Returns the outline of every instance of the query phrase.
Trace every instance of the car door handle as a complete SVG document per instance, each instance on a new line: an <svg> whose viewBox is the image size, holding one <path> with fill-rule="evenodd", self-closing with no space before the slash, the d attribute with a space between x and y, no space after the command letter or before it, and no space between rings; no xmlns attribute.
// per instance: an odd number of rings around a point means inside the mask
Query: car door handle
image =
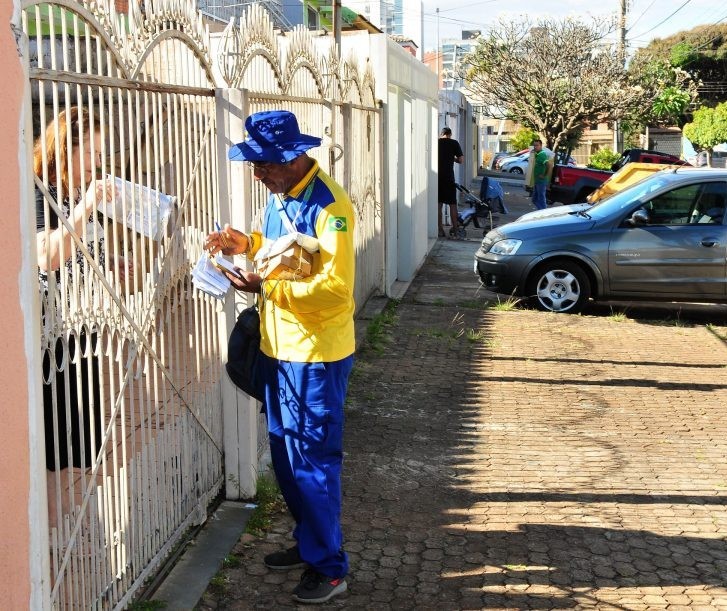
<svg viewBox="0 0 727 611"><path fill-rule="evenodd" d="M715 238L706 238L701 241L701 245L705 247L710 247L719 246L719 241Z"/></svg>

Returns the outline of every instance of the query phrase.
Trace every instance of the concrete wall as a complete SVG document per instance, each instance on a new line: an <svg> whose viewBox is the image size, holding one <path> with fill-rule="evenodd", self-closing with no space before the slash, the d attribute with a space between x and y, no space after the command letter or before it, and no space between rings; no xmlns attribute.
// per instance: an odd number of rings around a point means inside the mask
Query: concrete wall
<svg viewBox="0 0 727 611"><path fill-rule="evenodd" d="M409 282L423 263L429 248L429 239L435 237L437 229L436 214L437 185L436 178L436 145L437 133L431 116L436 112L437 76L405 50L382 34L369 36L370 56L376 79L377 97L385 101L384 156L385 178L384 211L385 225L385 285L389 294L395 282Z"/></svg>
<svg viewBox="0 0 727 611"><path fill-rule="evenodd" d="M477 173L481 157L479 129L475 122L472 106L461 92L454 90L439 90L439 116L438 133L444 125L452 129L452 137L459 142L464 154L464 160L462 164L455 164L455 180L467 188Z"/></svg>
<svg viewBox="0 0 727 611"><path fill-rule="evenodd" d="M0 216L0 259L3 263L3 287L0 293L0 310L2 314L2 351L0 355L0 386L3 395L0 404L0 420L2 424L0 443L0 479L2 486L0 497L0 598L4 609L40 608L31 604L30 515L31 495L30 480L30 440L28 408L30 397L28 361L30 348L27 344L24 313L21 307L22 299L28 300L30 296L21 294L22 278L31 265L35 269L35 254L30 248L33 231L28 232L27 203L21 201L20 176L27 175L28 149L22 146L24 119L21 115L24 92L24 78L12 23L19 24L19 0L0 3L0 72L3 76L3 86L0 90L0 140L5 144L0 149L0 182L3 186L3 212Z"/></svg>

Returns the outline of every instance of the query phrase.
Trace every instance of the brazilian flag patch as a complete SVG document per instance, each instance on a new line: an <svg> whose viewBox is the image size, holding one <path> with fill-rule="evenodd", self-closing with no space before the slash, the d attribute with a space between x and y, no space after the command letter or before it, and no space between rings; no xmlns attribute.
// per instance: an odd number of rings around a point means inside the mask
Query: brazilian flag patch
<svg viewBox="0 0 727 611"><path fill-rule="evenodd" d="M331 217L328 222L328 228L330 231L345 232L347 231L347 221L346 217Z"/></svg>

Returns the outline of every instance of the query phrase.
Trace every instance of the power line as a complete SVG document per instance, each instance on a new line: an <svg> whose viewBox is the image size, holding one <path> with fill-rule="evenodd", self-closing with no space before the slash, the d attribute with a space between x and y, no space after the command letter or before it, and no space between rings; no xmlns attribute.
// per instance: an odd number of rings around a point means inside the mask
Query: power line
<svg viewBox="0 0 727 611"><path fill-rule="evenodd" d="M668 16L650 29L635 36L636 39L652 31L657 28L670 19L685 6L691 2L691 0L686 0L684 3Z"/></svg>
<svg viewBox="0 0 727 611"><path fill-rule="evenodd" d="M652 1L649 5L639 16L629 29L629 31L632 29L645 14L645 13L649 11L651 7L655 4L656 0L652 0Z"/></svg>
<svg viewBox="0 0 727 611"><path fill-rule="evenodd" d="M481 1L459 6L448 8L450 9L440 9L440 12L443 12L464 9L462 8L467 8L473 6L478 6L495 2L497 2L500 0L481 0Z"/></svg>

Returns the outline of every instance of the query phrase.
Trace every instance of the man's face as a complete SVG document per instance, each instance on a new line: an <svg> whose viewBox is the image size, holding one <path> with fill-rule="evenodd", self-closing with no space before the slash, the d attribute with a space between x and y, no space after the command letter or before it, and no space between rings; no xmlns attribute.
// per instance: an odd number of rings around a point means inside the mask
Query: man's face
<svg viewBox="0 0 727 611"><path fill-rule="evenodd" d="M542 149L542 142L535 142L533 146L534 151L537 153L541 151Z"/></svg>
<svg viewBox="0 0 727 611"><path fill-rule="evenodd" d="M248 162L252 168L254 179L261 181L271 193L278 194L288 193L291 188L295 186L300 179L299 173L296 167L296 160L286 163L258 162Z"/></svg>

